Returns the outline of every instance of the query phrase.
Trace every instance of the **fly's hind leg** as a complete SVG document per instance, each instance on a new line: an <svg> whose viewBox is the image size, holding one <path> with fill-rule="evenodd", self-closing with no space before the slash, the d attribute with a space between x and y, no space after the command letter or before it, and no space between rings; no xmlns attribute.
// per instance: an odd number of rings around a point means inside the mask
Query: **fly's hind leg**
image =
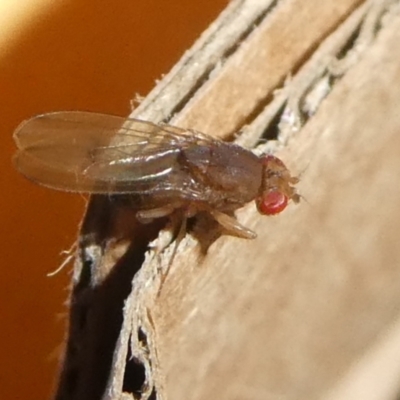
<svg viewBox="0 0 400 400"><path fill-rule="evenodd" d="M139 222L144 223L149 223L155 219L170 216L171 218L172 231L174 232L172 239L167 243L163 243L155 249L156 254L159 258L159 254L164 250L174 241L174 247L166 269L162 274L161 278L161 282L159 290L160 291L169 271L178 249L179 245L186 233L187 221L187 217L185 212L180 212L180 208L181 204L171 204L162 207L146 210L141 210L136 213L136 216Z"/></svg>
<svg viewBox="0 0 400 400"><path fill-rule="evenodd" d="M179 245L185 236L186 232L187 224L187 219L186 215L179 213L181 218L180 221L180 225L179 230L174 240L175 240L174 246L167 266L164 272L162 273L160 286L158 292L158 296L167 277L178 249Z"/></svg>
<svg viewBox="0 0 400 400"><path fill-rule="evenodd" d="M139 222L143 224L151 223L155 219L161 218L170 217L170 221L172 226L171 231L173 232L170 238L163 236L158 238L157 244L154 248L155 254L159 260L160 254L171 244L174 239L177 224L176 223L176 218L174 218L174 213L178 205L170 204L165 206L146 210L141 210L136 213L136 217Z"/></svg>
<svg viewBox="0 0 400 400"><path fill-rule="evenodd" d="M176 208L180 206L176 204L170 204L165 206L146 210L141 210L136 213L136 217L139 222L143 224L149 223L153 221L154 219L166 217L172 214L176 209Z"/></svg>
<svg viewBox="0 0 400 400"><path fill-rule="evenodd" d="M219 211L215 210L209 210L210 213L217 222L226 230L229 235L235 236L240 238L251 239L256 238L256 233L240 224L235 218Z"/></svg>

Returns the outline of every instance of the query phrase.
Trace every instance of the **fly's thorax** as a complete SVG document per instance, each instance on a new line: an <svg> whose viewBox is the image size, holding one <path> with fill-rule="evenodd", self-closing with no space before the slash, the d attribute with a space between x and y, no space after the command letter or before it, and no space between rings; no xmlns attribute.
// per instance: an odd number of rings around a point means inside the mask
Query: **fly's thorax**
<svg viewBox="0 0 400 400"><path fill-rule="evenodd" d="M202 182L204 189L209 195L211 203L218 204L226 204L226 207L238 208L254 199L259 191L262 178L262 167L261 159L248 150L233 144L220 142L212 146L198 146L182 150L187 164L193 175L197 180Z"/></svg>

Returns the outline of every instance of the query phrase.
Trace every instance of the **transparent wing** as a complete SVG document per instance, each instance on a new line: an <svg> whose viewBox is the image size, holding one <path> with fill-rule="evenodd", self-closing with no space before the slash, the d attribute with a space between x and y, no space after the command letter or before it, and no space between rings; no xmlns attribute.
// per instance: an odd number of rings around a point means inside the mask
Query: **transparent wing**
<svg viewBox="0 0 400 400"><path fill-rule="evenodd" d="M188 171L180 165L178 156L182 149L198 145L211 145L219 140L201 133L166 125L157 125L149 122L107 115L85 112L57 112L37 116L20 124L13 135L19 150L14 159L16 168L29 179L46 186L67 191L98 193L156 193L160 191L186 191L189 198L198 196L193 179Z"/></svg>

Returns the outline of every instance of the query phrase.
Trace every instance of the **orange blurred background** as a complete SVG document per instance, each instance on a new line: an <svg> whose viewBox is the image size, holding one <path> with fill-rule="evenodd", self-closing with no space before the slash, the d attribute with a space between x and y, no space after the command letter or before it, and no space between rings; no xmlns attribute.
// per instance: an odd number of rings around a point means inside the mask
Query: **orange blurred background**
<svg viewBox="0 0 400 400"><path fill-rule="evenodd" d="M0 138L1 162L0 232L1 236L0 301L1 328L0 399L50 399L55 382L60 345L63 340L71 265L52 278L45 276L59 266L63 259L59 252L70 248L74 241L85 204L83 196L55 192L35 185L27 181L13 169L11 159L15 149L11 134L19 122L33 115L54 110L85 110L116 114L124 116L130 114L130 101L137 94L146 95L161 75L166 73L227 4L227 0L215 0L211 2L189 2L182 0L119 0L115 1L91 0L59 1L45 0L11 0L0 3Z"/></svg>

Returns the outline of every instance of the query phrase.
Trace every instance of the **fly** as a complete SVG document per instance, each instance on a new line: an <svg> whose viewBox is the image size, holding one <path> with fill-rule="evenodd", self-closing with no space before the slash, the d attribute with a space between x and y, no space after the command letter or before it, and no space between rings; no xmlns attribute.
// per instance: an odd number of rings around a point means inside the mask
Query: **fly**
<svg viewBox="0 0 400 400"><path fill-rule="evenodd" d="M239 223L233 215L235 210L254 200L260 214L273 215L282 212L291 200L297 204L301 198L294 187L298 182L298 178L292 176L283 162L273 155L258 156L236 144L224 142L197 131L132 119L87 112L64 111L40 115L21 123L13 135L19 150L14 159L16 168L29 179L45 186L64 191L98 194L121 194L131 196L136 209L136 215L139 221L145 223L154 219L179 214L185 220L201 212L209 213L224 229L227 234L249 239L257 237L254 232Z"/></svg>

